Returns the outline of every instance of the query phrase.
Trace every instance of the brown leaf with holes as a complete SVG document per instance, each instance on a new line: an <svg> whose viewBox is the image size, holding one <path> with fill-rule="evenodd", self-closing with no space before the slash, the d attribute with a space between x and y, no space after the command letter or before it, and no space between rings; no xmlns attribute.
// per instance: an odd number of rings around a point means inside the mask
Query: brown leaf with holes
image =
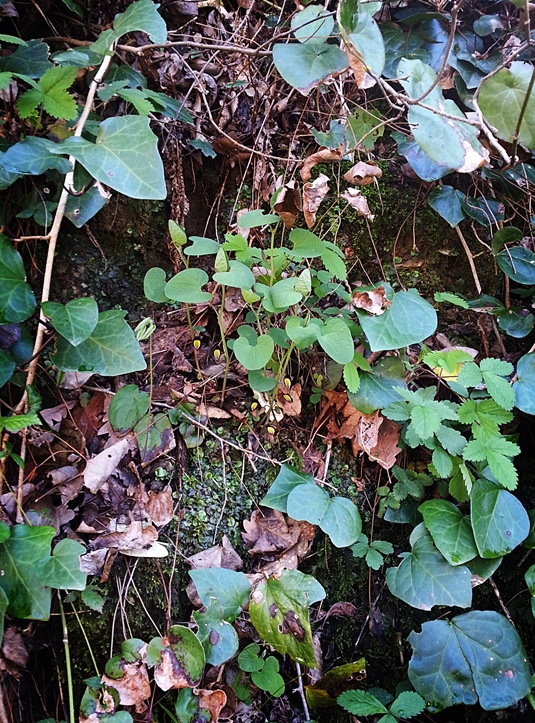
<svg viewBox="0 0 535 723"><path fill-rule="evenodd" d="M147 709L146 701L151 695L151 688L146 665L141 661L137 661L129 663L122 659L120 665L124 673L121 678L109 678L105 675L102 676L101 682L115 689L119 696L119 701L122 705L129 706L135 706L136 713L144 713Z"/></svg>
<svg viewBox="0 0 535 723"><path fill-rule="evenodd" d="M323 148L306 158L300 172L303 182L308 182L311 178L311 170L316 164L335 161L341 159L344 153L344 148L342 143L337 149Z"/></svg>
<svg viewBox="0 0 535 723"><path fill-rule="evenodd" d="M349 188L340 196L345 199L351 207L357 211L357 215L367 218L368 220L373 221L375 217L370 211L366 197L362 195L361 190L353 188Z"/></svg>
<svg viewBox="0 0 535 723"><path fill-rule="evenodd" d="M169 523L173 518L173 502L171 489L168 485L165 489L159 492L149 491L147 500L144 504L148 519L152 521L157 527L161 527Z"/></svg>
<svg viewBox="0 0 535 723"><path fill-rule="evenodd" d="M316 221L316 216L318 209L329 190L328 178L325 174L321 174L312 182L305 183L303 190L303 210L307 227L312 228Z"/></svg>
<svg viewBox="0 0 535 723"><path fill-rule="evenodd" d="M401 426L398 424L384 417L383 422L381 426L380 433L378 438L377 445L368 452L370 460L375 461L385 469L390 469L396 462L396 457L402 450L397 446L400 436Z"/></svg>
<svg viewBox="0 0 535 723"><path fill-rule="evenodd" d="M380 286L378 288L360 292L358 289L353 292L352 299L352 303L355 308L362 309L373 315L381 315L392 304L386 297L386 291L384 287Z"/></svg>
<svg viewBox="0 0 535 723"><path fill-rule="evenodd" d="M194 689L193 693L198 694L199 708L209 711L211 717L210 719L211 723L217 723L221 712L227 703L227 694L222 690L218 689L214 690L198 689Z"/></svg>
<svg viewBox="0 0 535 723"><path fill-rule="evenodd" d="M272 210L279 215L283 221L285 228L289 229L293 228L298 215L302 209L302 204L299 189L295 181L293 180L282 187Z"/></svg>
<svg viewBox="0 0 535 723"><path fill-rule="evenodd" d="M382 171L374 161L365 162L360 161L346 172L343 177L347 181L355 185L368 185L374 183L375 179L382 177Z"/></svg>

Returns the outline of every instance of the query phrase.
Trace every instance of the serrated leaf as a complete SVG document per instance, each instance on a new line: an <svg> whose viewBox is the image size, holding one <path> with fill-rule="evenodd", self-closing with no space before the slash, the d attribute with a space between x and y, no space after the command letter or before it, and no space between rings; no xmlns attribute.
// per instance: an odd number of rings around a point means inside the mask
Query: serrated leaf
<svg viewBox="0 0 535 723"><path fill-rule="evenodd" d="M395 700L390 707L390 713L397 718L405 719L409 719L422 713L426 706L425 700L419 695L412 691L403 691Z"/></svg>
<svg viewBox="0 0 535 723"><path fill-rule="evenodd" d="M40 79L38 85L38 89L33 88L25 92L18 100L17 106L20 116L25 118L32 114L38 105L42 104L45 111L50 115L56 118L62 118L66 120L74 120L77 115L77 107L74 97L67 92L67 88L71 86L75 79L78 71L77 67L66 65L49 68Z"/></svg>
<svg viewBox="0 0 535 723"><path fill-rule="evenodd" d="M474 430L474 438L466 446L462 455L465 460L474 461L488 461L489 466L497 481L508 489L515 489L517 484L518 476L517 472L509 457L515 456L520 453L520 448L515 443L511 442L500 436L488 435L480 427Z"/></svg>
<svg viewBox="0 0 535 723"><path fill-rule="evenodd" d="M10 432L16 432L33 425L41 425L42 422L35 412L28 412L28 413L6 417L0 417L0 430L6 430Z"/></svg>
<svg viewBox="0 0 535 723"><path fill-rule="evenodd" d="M356 716L360 715L365 716L386 713L388 712L385 706L373 695L365 691L359 690L349 690L338 696L337 703L345 710L351 714Z"/></svg>
<svg viewBox="0 0 535 723"><path fill-rule="evenodd" d="M55 144L54 153L72 155L93 177L115 190L132 198L160 200L165 199L167 194L162 162L157 146L157 138L150 128L148 118L140 116L109 117L100 124L95 144L80 137L72 137Z"/></svg>
<svg viewBox="0 0 535 723"><path fill-rule="evenodd" d="M472 599L471 576L470 571L464 566L452 567L435 548L429 534L425 532L414 544L412 550L397 568L389 568L386 573L386 579L387 585L392 594L414 607L423 610L430 610L436 605L451 605L459 607L470 607Z"/></svg>
<svg viewBox="0 0 535 723"><path fill-rule="evenodd" d="M344 365L343 373L344 381L349 392L354 393L358 391L360 384L360 378L359 373L353 361L351 361Z"/></svg>
<svg viewBox="0 0 535 723"><path fill-rule="evenodd" d="M414 650L409 666L409 677L416 690L430 703L438 709L461 703L472 705L479 701L484 710L502 709L513 705L525 696L532 689L527 655L517 632L507 619L493 611L472 611L456 617L452 621L438 620L423 623L421 633L412 632L408 638Z"/></svg>
<svg viewBox="0 0 535 723"><path fill-rule="evenodd" d="M480 555L483 559L501 557L514 549L528 536L530 527L528 514L517 498L507 491L486 480L479 479L474 483L471 494L471 515L474 538Z"/></svg>
<svg viewBox="0 0 535 723"><path fill-rule="evenodd" d="M42 304L42 311L48 317L56 331L68 340L73 346L77 346L88 338L94 330L98 322L98 306L96 302L92 297L80 298L71 300L65 305L54 302L46 302Z"/></svg>
<svg viewBox="0 0 535 723"><path fill-rule="evenodd" d="M99 320L92 334L83 342L74 348L63 336L58 336L56 353L52 357L54 364L63 371L91 371L106 376L115 376L145 369L146 363L141 352L139 344L132 330L124 320L126 312L120 309L103 312L99 314Z"/></svg>

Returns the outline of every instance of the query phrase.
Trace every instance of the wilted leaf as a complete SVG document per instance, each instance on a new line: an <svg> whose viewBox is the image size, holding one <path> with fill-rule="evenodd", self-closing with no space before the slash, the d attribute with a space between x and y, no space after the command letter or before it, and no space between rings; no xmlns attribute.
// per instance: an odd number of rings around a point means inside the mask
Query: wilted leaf
<svg viewBox="0 0 535 723"><path fill-rule="evenodd" d="M123 676L111 678L106 675L102 675L101 682L115 689L119 696L119 701L122 705L129 706L135 706L137 712L144 712L146 709L145 701L151 696L151 690L146 665L140 661L132 662L126 662L123 658L117 663Z"/></svg>
<svg viewBox="0 0 535 723"><path fill-rule="evenodd" d="M374 161L367 162L360 161L344 174L343 178L350 183L357 185L368 185L374 183L375 179L382 177L382 171Z"/></svg>
<svg viewBox="0 0 535 723"><path fill-rule="evenodd" d="M316 214L322 201L329 190L328 181L328 177L323 174L321 174L312 182L306 182L303 188L303 210L308 229L313 227L316 221Z"/></svg>
<svg viewBox="0 0 535 723"><path fill-rule="evenodd" d="M109 447L88 461L84 474L84 485L89 488L91 492L96 493L104 482L111 476L130 447L131 443L130 439L124 438L115 444Z"/></svg>
<svg viewBox="0 0 535 723"><path fill-rule="evenodd" d="M347 201L349 205L357 211L357 215L365 217L372 222L375 217L370 211L366 197L362 195L361 191L359 189L349 188L340 196Z"/></svg>
<svg viewBox="0 0 535 723"><path fill-rule="evenodd" d="M211 723L217 723L220 714L227 702L227 694L222 690L211 690L201 689L193 691L197 693L199 700L199 708L209 711L211 718Z"/></svg>
<svg viewBox="0 0 535 723"><path fill-rule="evenodd" d="M173 501L170 487L169 486L160 492L149 491L148 496L148 500L144 505L148 517L157 527L161 527L169 523L173 517Z"/></svg>
<svg viewBox="0 0 535 723"><path fill-rule="evenodd" d="M291 229L294 225L298 215L301 210L302 206L299 190L295 181L290 181L282 187L277 197L276 202L273 206L273 210L280 216L286 229Z"/></svg>
<svg viewBox="0 0 535 723"><path fill-rule="evenodd" d="M386 297L386 291L383 285L377 288L363 291L354 290L352 297L352 303L355 308L359 308L365 310L369 313L375 315L381 315L392 304Z"/></svg>
<svg viewBox="0 0 535 723"><path fill-rule="evenodd" d="M344 148L342 143L337 149L328 148L324 148L309 156L305 160L300 172L301 177L304 183L310 181L311 175L311 170L316 164L335 161L341 159L344 153Z"/></svg>

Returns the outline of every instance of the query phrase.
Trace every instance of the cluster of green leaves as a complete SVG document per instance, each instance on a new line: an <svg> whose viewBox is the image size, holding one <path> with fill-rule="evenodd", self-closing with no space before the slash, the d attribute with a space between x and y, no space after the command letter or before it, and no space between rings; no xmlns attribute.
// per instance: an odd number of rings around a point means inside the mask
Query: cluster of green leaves
<svg viewBox="0 0 535 723"><path fill-rule="evenodd" d="M404 720L412 718L422 713L425 708L425 700L415 692L408 690L400 692L395 699L386 691L382 689L372 689L371 691L355 690L346 691L339 696L337 700L340 706L354 716L363 716L382 715L376 723L396 723L399 719Z"/></svg>
<svg viewBox="0 0 535 723"><path fill-rule="evenodd" d="M359 391L362 371L368 375L364 395L373 386L377 375L362 355L354 350L356 337L373 351L398 348L420 342L436 329L437 319L435 309L414 290L396 293L388 286L388 307L382 314L374 316L352 306L351 296L340 282L346 280L346 270L341 250L331 242L323 240L309 230L295 228L288 234L292 249L284 246L284 236L276 246L276 226L280 221L280 216L252 210L240 216L240 229L264 229L270 225L268 248L250 244L241 234L226 234L224 243L201 237L191 237L192 244L186 247L187 237L177 225L170 221L170 231L187 268L167 280L164 270L156 267L147 272L144 283L147 299L159 303L175 301L187 305L213 302L213 293L201 289L210 279L203 269L189 267L190 257L215 256L212 280L221 286L222 297L218 314L223 309L226 287L239 289L249 310L245 317L246 323L237 328L237 339L221 339L223 346L232 349L235 357L249 372L249 384L257 392L273 391L284 372L291 352L305 350L316 344L341 368L348 390L356 395ZM329 294L335 294L345 306L324 309L318 302ZM313 260L317 260L324 268L316 268Z"/></svg>

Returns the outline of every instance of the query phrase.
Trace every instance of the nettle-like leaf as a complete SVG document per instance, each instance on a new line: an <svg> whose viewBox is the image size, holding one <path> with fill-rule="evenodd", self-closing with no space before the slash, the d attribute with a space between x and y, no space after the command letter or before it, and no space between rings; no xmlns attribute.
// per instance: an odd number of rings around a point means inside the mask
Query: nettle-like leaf
<svg viewBox="0 0 535 723"><path fill-rule="evenodd" d="M478 556L478 549L475 542L471 524L469 518L463 516L460 510L454 504L442 499L436 499L425 502L418 508L424 519L424 523L432 538L435 545L450 564L454 566L463 564Z"/></svg>
<svg viewBox="0 0 535 723"><path fill-rule="evenodd" d="M27 91L20 97L17 103L17 107L20 117L26 118L33 114L40 104L50 116L67 120L75 120L77 113L77 107L74 97L66 91L71 86L75 79L78 71L77 67L66 65L53 67L46 71L34 88Z"/></svg>
<svg viewBox="0 0 535 723"><path fill-rule="evenodd" d="M513 414L502 407L492 399L475 400L467 399L460 406L458 410L459 421L465 424L471 424L473 435L480 426L488 435L499 435L499 426L510 422L513 418Z"/></svg>
<svg viewBox="0 0 535 723"><path fill-rule="evenodd" d="M415 689L427 701L439 709L462 703L473 706L478 700L484 710L496 710L511 707L531 691L531 678L527 656L518 633L505 617L493 611L471 611L450 620L437 620L423 623L421 633L412 632L408 638L414 650L409 666L409 677Z"/></svg>
<svg viewBox="0 0 535 723"><path fill-rule="evenodd" d="M511 458L519 454L520 450L518 445L507 440L502 436L487 433L482 427L477 427L474 431L474 438L468 442L462 454L464 460L479 462L487 462L496 480L504 487L511 490L517 488L518 474Z"/></svg>
<svg viewBox="0 0 535 723"><path fill-rule="evenodd" d="M513 367L510 363L491 358L487 358L482 360L479 366L473 362L466 362L463 366L458 376L458 382L467 387L475 387L484 382L488 392L495 402L506 410L511 410L514 405L514 393L513 389L505 377L509 376L514 372Z"/></svg>
<svg viewBox="0 0 535 723"><path fill-rule="evenodd" d="M366 535L360 534L357 542L350 547L354 556L360 558L364 557L368 567L377 570L384 564L384 559L383 555L389 555L393 553L393 547L391 543L381 540L375 540L370 544Z"/></svg>
<svg viewBox="0 0 535 723"><path fill-rule="evenodd" d="M313 668L318 667L313 645L309 617L308 606L324 598L325 592L322 586L312 577L295 570L284 570L278 578L270 577L267 582L258 586L253 593L249 607L251 621L262 639L271 645L281 654L288 654L296 661Z"/></svg>
<svg viewBox="0 0 535 723"><path fill-rule="evenodd" d="M434 435L444 434L446 439L448 433L443 433L443 422L447 420L454 421L458 420L457 406L447 402L439 402L434 400L437 388L433 386L425 388L421 388L413 392L402 388L397 390L398 395L404 398L406 402L395 402L382 411L387 418L400 422L409 421L406 431L406 441L412 448L428 442L433 439ZM456 448L454 438L459 439L456 435L449 433L449 444Z"/></svg>

